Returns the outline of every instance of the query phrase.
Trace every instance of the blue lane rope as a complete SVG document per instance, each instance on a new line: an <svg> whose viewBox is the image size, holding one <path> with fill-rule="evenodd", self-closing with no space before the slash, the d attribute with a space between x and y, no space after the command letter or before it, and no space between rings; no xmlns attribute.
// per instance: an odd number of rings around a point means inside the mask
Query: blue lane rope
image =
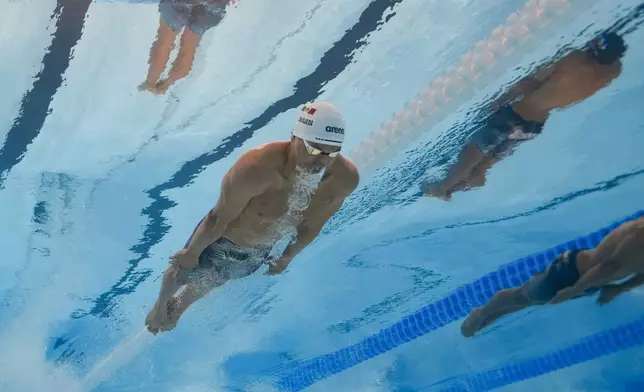
<svg viewBox="0 0 644 392"><path fill-rule="evenodd" d="M487 274L473 282L460 287L441 299L420 309L388 327L356 344L295 364L288 373L279 378L277 385L283 391L299 391L323 379L347 369L446 325L467 315L473 308L484 305L498 290L521 286L533 275L541 271L560 254L568 250L595 248L606 235L625 222L644 216L644 209L634 214L589 234L556 246L545 251L531 255L501 266L497 270Z"/></svg>
<svg viewBox="0 0 644 392"><path fill-rule="evenodd" d="M457 377L450 382L451 386L440 390L442 392L455 392L486 391L545 374L567 367L595 359L643 344L644 340L644 317L629 323L588 336L565 348L553 351L548 354L484 371Z"/></svg>

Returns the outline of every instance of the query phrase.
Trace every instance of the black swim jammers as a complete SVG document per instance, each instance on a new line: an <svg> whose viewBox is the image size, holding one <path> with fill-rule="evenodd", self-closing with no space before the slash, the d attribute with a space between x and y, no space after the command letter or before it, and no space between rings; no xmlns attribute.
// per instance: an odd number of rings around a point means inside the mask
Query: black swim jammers
<svg viewBox="0 0 644 392"><path fill-rule="evenodd" d="M573 286L579 279L580 275L576 265L576 260L578 253L582 250L572 250L559 255L544 271L536 274L527 282L526 286L527 292L531 299L539 303L547 303L562 289Z"/></svg>
<svg viewBox="0 0 644 392"><path fill-rule="evenodd" d="M173 31L177 32L185 27L189 28L194 34L202 35L209 29L219 24L224 18L229 0L161 0L159 4L159 11L164 21Z"/></svg>
<svg viewBox="0 0 644 392"><path fill-rule="evenodd" d="M506 105L490 116L473 136L472 141L477 148L482 152L500 158L510 153L516 145L526 140L532 139L541 133L544 124L525 120L514 111L510 105Z"/></svg>
<svg viewBox="0 0 644 392"><path fill-rule="evenodd" d="M219 285L230 279L238 279L250 275L258 270L262 265L266 264L270 252L270 248L263 249L247 248L239 246L227 239L222 237L206 248L199 258L198 268L190 270L185 270L185 275L189 280L211 285L215 284ZM190 241L186 244L186 248Z"/></svg>

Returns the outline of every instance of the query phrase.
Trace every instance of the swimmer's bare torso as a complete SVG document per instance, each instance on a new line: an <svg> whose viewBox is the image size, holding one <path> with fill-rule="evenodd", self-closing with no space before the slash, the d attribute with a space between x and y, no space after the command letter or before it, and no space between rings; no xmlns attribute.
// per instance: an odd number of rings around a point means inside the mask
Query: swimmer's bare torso
<svg viewBox="0 0 644 392"><path fill-rule="evenodd" d="M241 246L252 247L263 247L272 245L275 241L279 240L284 226L297 227L304 221L314 219L316 212L325 210L325 206L334 200L341 194L346 194L347 183L353 183L356 175L354 166L341 156L326 170L323 177L310 196L305 194L296 196L305 197L309 200L300 200L296 202L307 204L301 212L289 205L289 201L294 191L296 177L287 173L285 166L287 161L288 149L290 142L273 142L248 152L237 165L233 166L231 172L237 170L239 165L252 164L260 160L265 169L265 174L269 184L266 191L250 200L238 216L227 226L224 237Z"/></svg>
<svg viewBox="0 0 644 392"><path fill-rule="evenodd" d="M621 62L618 61L610 65L604 65L600 64L586 53L582 51L575 51L556 62L547 69L548 76L534 89L526 93L522 99L512 105L514 111L526 120L545 123L552 110L564 108L586 99L607 85L621 73Z"/></svg>

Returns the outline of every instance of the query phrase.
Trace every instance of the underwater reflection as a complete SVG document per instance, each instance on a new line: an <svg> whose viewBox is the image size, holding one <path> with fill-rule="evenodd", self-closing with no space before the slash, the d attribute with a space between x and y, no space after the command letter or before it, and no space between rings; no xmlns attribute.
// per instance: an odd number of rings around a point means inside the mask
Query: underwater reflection
<svg viewBox="0 0 644 392"><path fill-rule="evenodd" d="M423 191L425 195L449 201L454 193L483 186L486 182L486 173L490 168L510 154L522 143L540 135L552 111L565 108L585 100L607 86L622 73L621 59L628 49L621 35L607 30L587 43L585 47L577 49L550 63L542 66L534 72L516 83L482 110L489 115L469 126L476 129L459 153L455 162L450 164L444 177L437 181L423 183Z"/></svg>
<svg viewBox="0 0 644 392"><path fill-rule="evenodd" d="M145 91L161 95L166 93L169 87L179 80L187 76L191 70L197 48L204 33L219 24L225 16L227 6L236 1L230 0L160 0L158 8L160 16L157 38L153 44L150 53L149 68L146 80L138 86L139 91ZM181 33L178 54L165 79L159 79L164 71L168 62L177 37Z"/></svg>

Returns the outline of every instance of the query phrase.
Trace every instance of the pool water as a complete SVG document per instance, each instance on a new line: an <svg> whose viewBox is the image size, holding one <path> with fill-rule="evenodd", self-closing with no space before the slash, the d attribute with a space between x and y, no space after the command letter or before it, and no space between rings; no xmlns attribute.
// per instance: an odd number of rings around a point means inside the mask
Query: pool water
<svg viewBox="0 0 644 392"><path fill-rule="evenodd" d="M643 2L634 0L450 1L392 0L240 1L230 6L222 23L203 35L189 75L160 96L136 89L145 76L160 19L156 0L11 0L0 4L0 65L0 130L5 138L0 151L0 215L4 256L0 262L0 391L150 391L167 392L308 390L313 391L475 391L496 388L508 391L644 391L644 289L636 289L599 308L593 296L509 315L470 339L462 337L461 319L448 320L401 345L379 331L403 325L400 320L507 264L586 235L643 210L644 178L644 118L643 29ZM361 184L314 242L298 256L283 276L266 276L260 272L226 284L195 304L172 332L154 337L145 330L144 319L157 295L167 258L183 245L197 223L217 200L221 178L242 153L269 141L287 140L301 105L314 100L326 100L341 108L347 118L346 152L361 167ZM423 182L441 177L472 130L475 113L499 91L564 51L611 27L619 30L628 45L620 76L586 100L552 113L542 133L487 170L485 185L454 194L450 201L422 196ZM506 57L493 59L461 92L452 94L401 143L389 137L386 123L422 98L423 92L515 13L538 4L545 22L525 32L525 41L510 40Z"/></svg>

